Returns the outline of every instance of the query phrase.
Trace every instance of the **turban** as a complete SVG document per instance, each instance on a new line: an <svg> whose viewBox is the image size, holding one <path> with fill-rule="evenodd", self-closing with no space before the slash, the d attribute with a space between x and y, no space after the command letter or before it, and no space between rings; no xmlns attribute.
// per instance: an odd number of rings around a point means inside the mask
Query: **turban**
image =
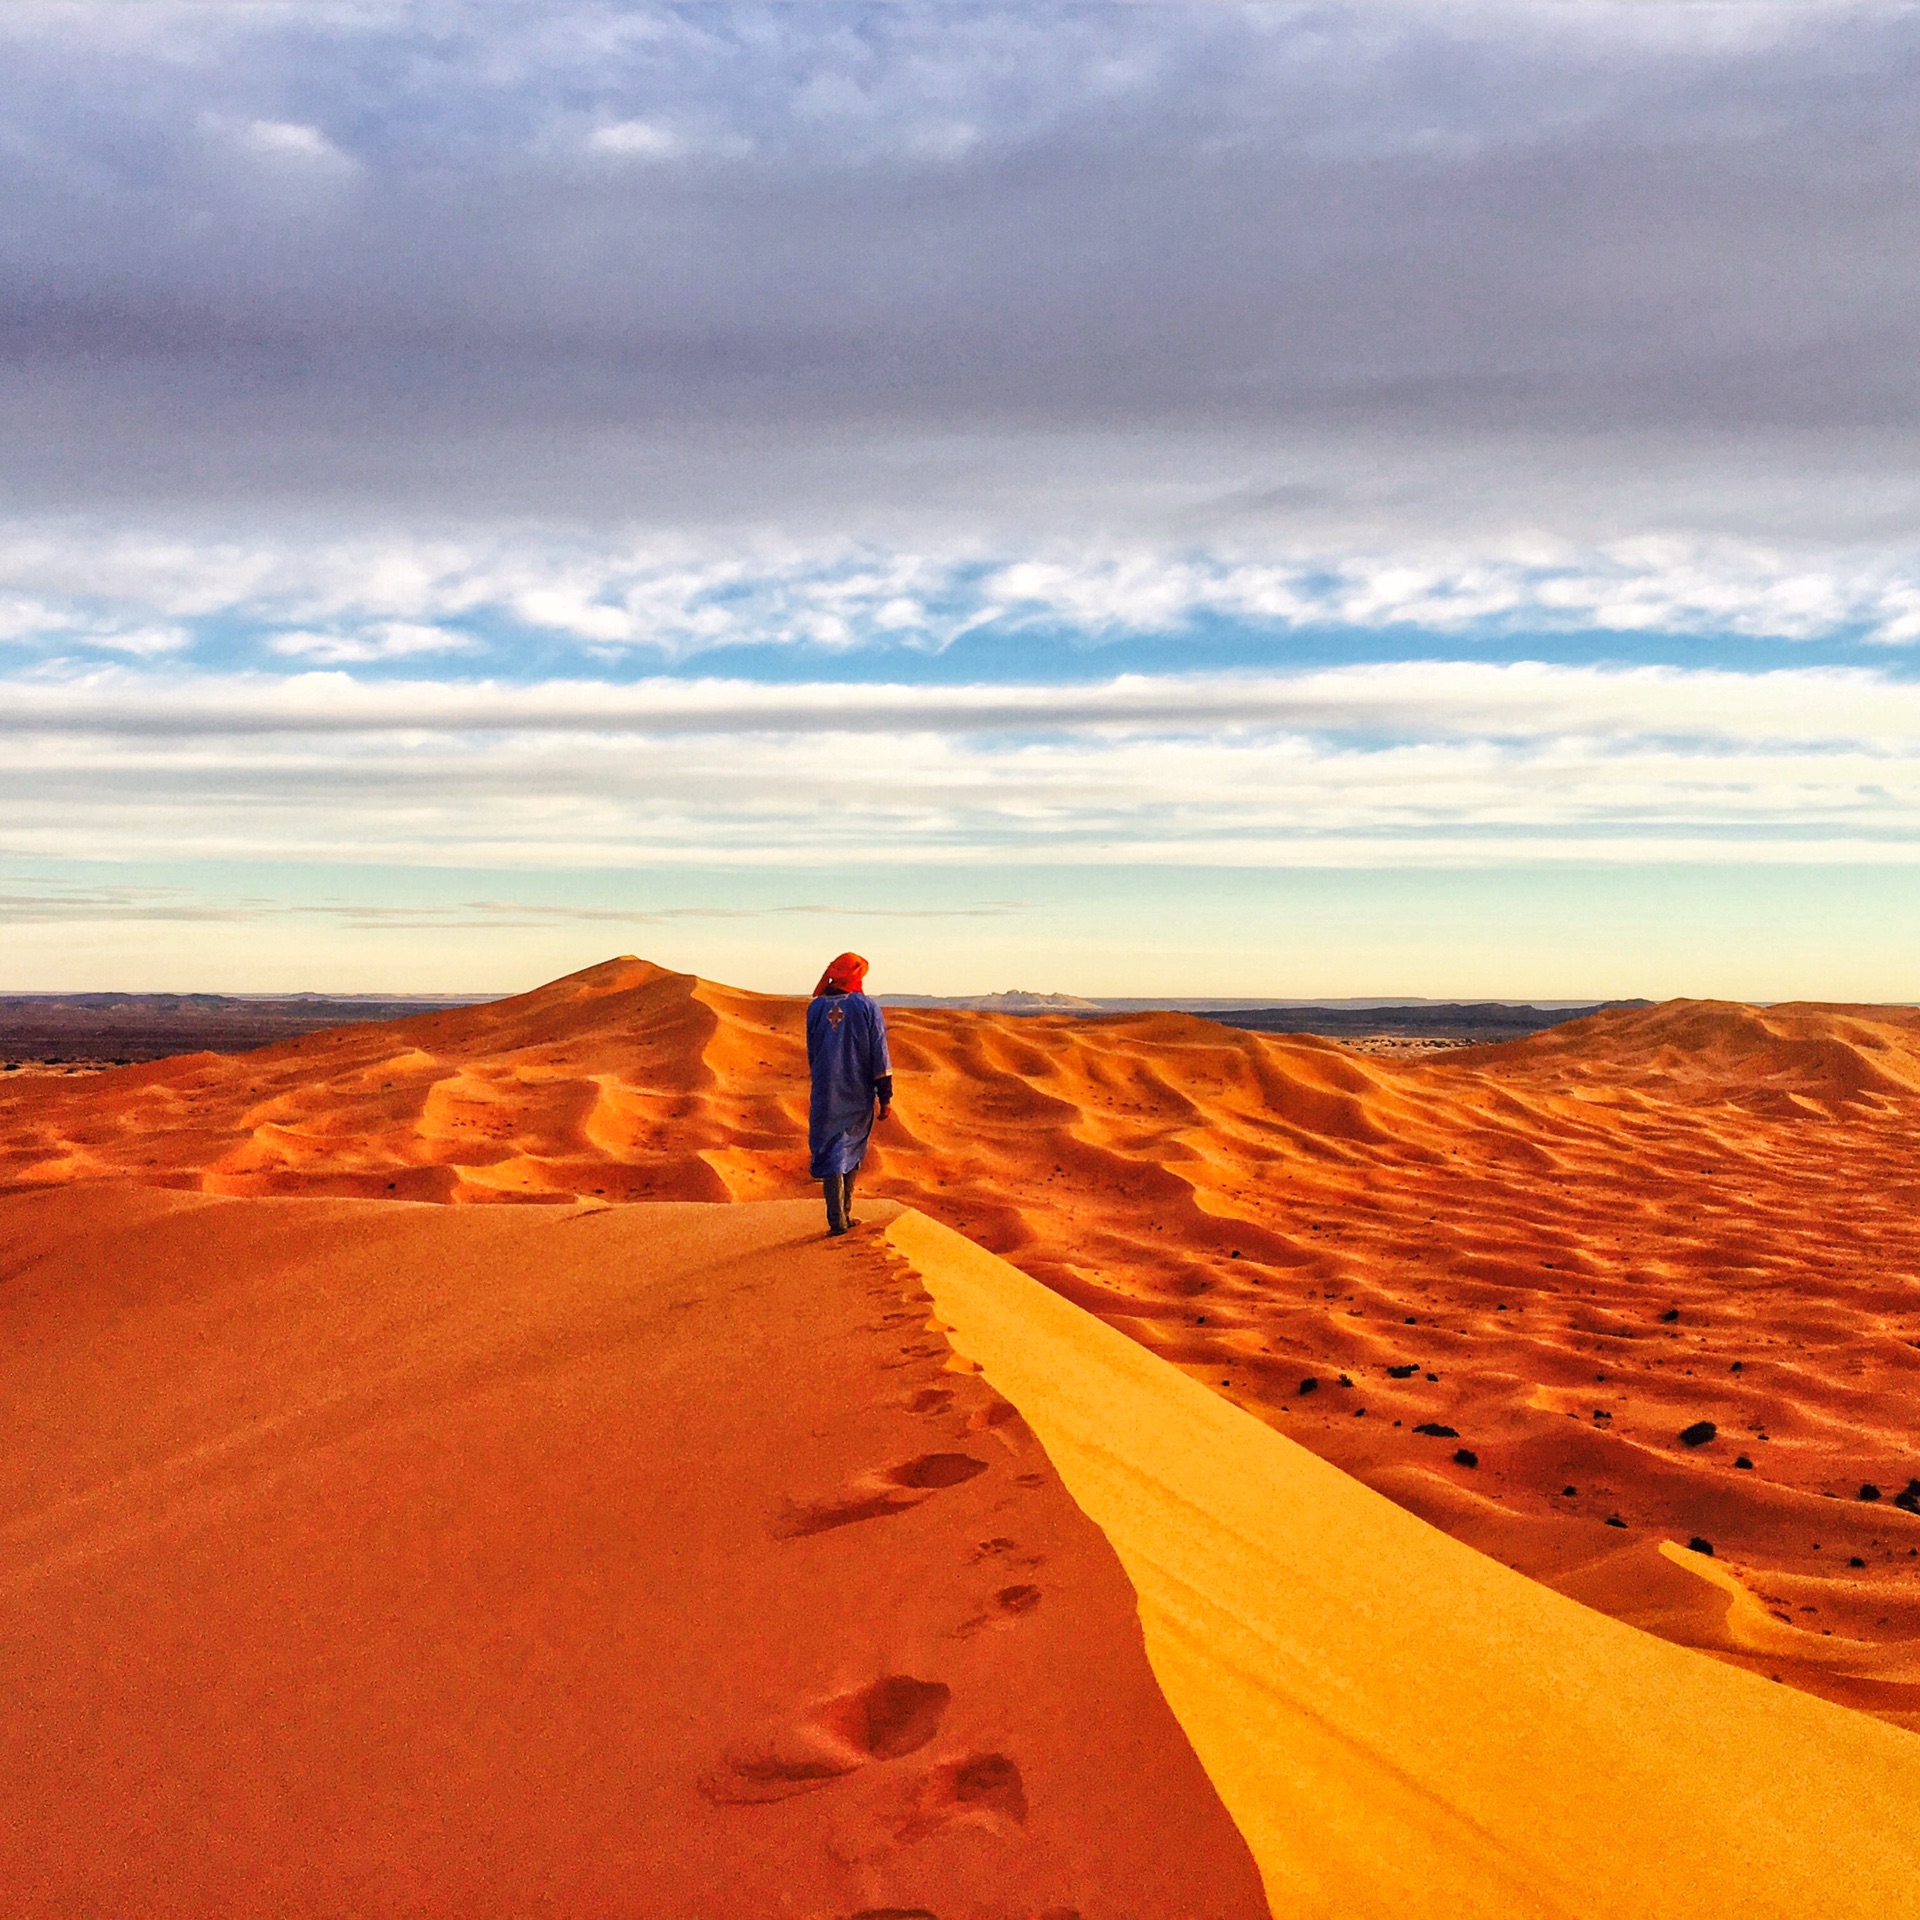
<svg viewBox="0 0 1920 1920"><path fill-rule="evenodd" d="M863 957L853 953L844 953L830 962L814 990L814 996L862 991L868 963Z"/></svg>

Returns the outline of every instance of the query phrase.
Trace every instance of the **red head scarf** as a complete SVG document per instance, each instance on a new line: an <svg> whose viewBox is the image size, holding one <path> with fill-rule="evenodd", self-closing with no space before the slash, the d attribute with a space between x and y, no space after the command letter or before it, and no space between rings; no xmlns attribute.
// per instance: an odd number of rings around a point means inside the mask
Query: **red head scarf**
<svg viewBox="0 0 1920 1920"><path fill-rule="evenodd" d="M815 988L813 997L850 992L862 991L868 967L866 959L854 953L843 953L829 964Z"/></svg>

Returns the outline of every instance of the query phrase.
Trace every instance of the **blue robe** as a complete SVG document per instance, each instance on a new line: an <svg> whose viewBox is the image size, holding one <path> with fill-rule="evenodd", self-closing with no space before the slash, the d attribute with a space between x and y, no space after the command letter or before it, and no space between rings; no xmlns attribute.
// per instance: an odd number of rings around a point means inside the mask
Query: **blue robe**
<svg viewBox="0 0 1920 1920"><path fill-rule="evenodd" d="M812 1083L809 1123L813 1178L852 1173L864 1157L876 1112L876 1081L892 1073L884 1020L879 1004L862 992L814 997L807 1010L807 1044Z"/></svg>

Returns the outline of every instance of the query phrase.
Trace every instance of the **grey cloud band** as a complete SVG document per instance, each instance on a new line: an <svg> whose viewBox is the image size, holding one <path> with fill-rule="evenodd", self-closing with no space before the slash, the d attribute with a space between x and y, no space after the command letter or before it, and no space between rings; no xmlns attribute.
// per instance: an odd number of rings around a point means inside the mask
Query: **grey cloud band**
<svg viewBox="0 0 1920 1920"><path fill-rule="evenodd" d="M1412 510L1472 515L1473 498L1439 482L1434 438L1524 442L1561 477L1560 523L1630 523L1635 470L1680 452L1748 483L1757 462L1883 471L1920 425L1920 254L1910 96L1920 17L1905 7L630 7L600 4L227 7L101 3L0 10L0 197L13 210L0 241L0 501L21 512L102 500L265 501L335 511L423 501L497 512L807 515L829 435L835 512L885 520L907 487L938 517L1076 511L1049 449L1100 439L1100 512L1170 524L1286 525L1358 483L1332 455L1272 471L1273 446L1360 437L1401 474ZM1211 478L1168 495L1163 440L1210 445ZM1488 514L1523 511L1486 473Z"/></svg>

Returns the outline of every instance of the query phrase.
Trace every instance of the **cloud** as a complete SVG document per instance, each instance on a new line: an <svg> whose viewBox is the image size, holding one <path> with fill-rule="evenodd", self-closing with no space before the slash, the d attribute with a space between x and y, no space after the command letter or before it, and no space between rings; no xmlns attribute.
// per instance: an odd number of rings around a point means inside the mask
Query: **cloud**
<svg viewBox="0 0 1920 1920"><path fill-rule="evenodd" d="M352 165L351 160L315 126L292 122L252 119L230 129L236 143L251 153L277 160L287 160L333 168Z"/></svg>
<svg viewBox="0 0 1920 1920"><path fill-rule="evenodd" d="M518 866L805 863L837 848L998 869L1028 862L1500 863L1541 858L1905 861L1920 842L1912 649L1920 634L1920 158L1910 134L1920 12L1846 5L806 8L389 4L101 4L0 9L0 435L0 632L23 667L0 685L0 847L16 852ZM1160 635L1159 662L1227 656L1263 672L1108 674L1095 648ZM1666 659L1642 670L1540 664L1538 656Z"/></svg>
<svg viewBox="0 0 1920 1920"><path fill-rule="evenodd" d="M595 129L587 143L591 151L626 159L658 160L671 158L683 151L683 142L671 129L653 121L635 119L611 123Z"/></svg>
<svg viewBox="0 0 1920 1920"><path fill-rule="evenodd" d="M1908 115L1920 20L1910 9L1764 2L1710 7L665 8L559 4L235 8L101 4L0 10L0 187L15 215L0 246L0 418L9 442L5 500L19 514L120 501L217 514L468 514L841 530L911 550L1118 529L1174 550L1336 531L1335 549L1464 533L1467 547L1535 530L1590 548L1646 534L1870 540L1912 520L1920 405L1920 166ZM260 191L261 176L337 173L350 143L354 192Z"/></svg>
<svg viewBox="0 0 1920 1920"><path fill-rule="evenodd" d="M213 903L180 889L137 885L87 885L17 882L0 886L0 924L58 924L93 921L134 921L244 923L260 917L260 903Z"/></svg>
<svg viewBox="0 0 1920 1920"><path fill-rule="evenodd" d="M1614 668L1420 659L1301 672L1128 675L1093 683L943 685L688 679L613 682L361 681L340 673L152 676L112 670L1 681L0 737L95 736L103 739L311 737L428 732L625 739L702 735L832 735L969 736L1315 734L1439 740L1562 737L1871 746L1903 754L1920 744L1920 684L1864 669L1829 668L1751 673L1670 667Z"/></svg>
<svg viewBox="0 0 1920 1920"><path fill-rule="evenodd" d="M71 623L71 614L38 600L10 595L0 599L0 644L34 641L59 632Z"/></svg>
<svg viewBox="0 0 1920 1920"><path fill-rule="evenodd" d="M1051 539L1018 555L980 545L916 551L848 540L546 526L298 538L260 532L211 540L63 519L0 529L0 639L54 644L64 636L184 622L227 637L265 628L264 654L347 665L471 649L478 642L461 627L484 621L508 646L556 645L593 658L638 653L675 661L738 645L936 653L977 632L1032 633L1036 645L1190 633L1209 620L1278 639L1305 629L1422 636L1656 635L1678 648L1690 639L1826 640L1903 647L1920 639L1920 543L1907 536L1868 547L1663 534L1585 546L1535 533L1476 544L1405 537L1399 546L1189 547Z"/></svg>
<svg viewBox="0 0 1920 1920"><path fill-rule="evenodd" d="M469 636L440 628L405 622L392 622L355 634L297 631L274 635L267 643L267 651L280 656L308 660L327 665L359 664L473 650L477 643Z"/></svg>
<svg viewBox="0 0 1920 1920"><path fill-rule="evenodd" d="M938 687L678 681L505 685L353 681L345 676L156 678L126 671L6 682L0 716L0 853L72 858L110 845L123 855L515 866L807 864L884 845L890 859L967 864L1482 865L1549 859L1905 862L1920 858L1920 687L1866 672L1707 673L1405 662L1292 675L1124 677L1100 685Z"/></svg>
<svg viewBox="0 0 1920 1920"><path fill-rule="evenodd" d="M365 930L419 929L481 931L590 924L635 926L809 918L843 919L856 913L864 919L919 921L1005 919L1031 911L1024 902L992 901L961 906L880 908L823 903L740 906L619 907L494 900L396 906L373 902L289 902L257 898L217 900L181 887L91 885L17 880L0 886L0 923L50 925L95 921L254 924L287 919L335 923Z"/></svg>

